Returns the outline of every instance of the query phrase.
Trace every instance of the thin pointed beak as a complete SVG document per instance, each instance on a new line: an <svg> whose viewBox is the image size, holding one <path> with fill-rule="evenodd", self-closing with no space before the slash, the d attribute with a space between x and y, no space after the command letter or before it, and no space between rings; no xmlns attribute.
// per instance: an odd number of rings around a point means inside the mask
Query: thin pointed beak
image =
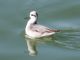
<svg viewBox="0 0 80 60"><path fill-rule="evenodd" d="M28 19L28 17L23 18L26 19Z"/></svg>

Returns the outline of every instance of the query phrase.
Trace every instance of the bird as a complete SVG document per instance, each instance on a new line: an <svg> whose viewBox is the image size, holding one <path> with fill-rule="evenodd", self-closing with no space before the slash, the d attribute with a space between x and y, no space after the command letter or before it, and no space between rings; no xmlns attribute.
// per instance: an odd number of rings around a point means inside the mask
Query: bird
<svg viewBox="0 0 80 60"><path fill-rule="evenodd" d="M57 32L59 32L59 30L55 30L54 28L54 30L47 27L39 24L37 23L38 17L38 13L34 10L30 12L29 17L30 17L26 25L25 32L25 33L28 37L33 39L34 38L39 38L53 35Z"/></svg>

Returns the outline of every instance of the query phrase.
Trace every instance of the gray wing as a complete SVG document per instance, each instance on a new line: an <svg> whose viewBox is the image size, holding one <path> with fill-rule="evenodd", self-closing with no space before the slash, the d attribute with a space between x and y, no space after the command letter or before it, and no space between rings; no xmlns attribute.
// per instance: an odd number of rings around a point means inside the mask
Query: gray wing
<svg viewBox="0 0 80 60"><path fill-rule="evenodd" d="M50 29L47 27L40 25L35 25L31 27L33 28L31 29L35 32L44 33L47 32L45 33L55 32L55 30Z"/></svg>
<svg viewBox="0 0 80 60"><path fill-rule="evenodd" d="M36 25L36 24L32 26L33 31L34 30L43 31L49 28L46 27L41 25Z"/></svg>

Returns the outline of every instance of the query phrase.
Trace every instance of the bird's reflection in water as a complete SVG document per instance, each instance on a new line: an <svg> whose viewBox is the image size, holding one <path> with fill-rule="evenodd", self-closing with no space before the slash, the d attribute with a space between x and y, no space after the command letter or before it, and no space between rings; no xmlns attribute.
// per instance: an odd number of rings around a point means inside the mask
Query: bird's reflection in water
<svg viewBox="0 0 80 60"><path fill-rule="evenodd" d="M35 39L31 39L26 36L28 35L25 35L25 39L27 43L27 48L30 56L36 56L38 52L37 51L36 46L39 44L45 43L50 41L54 39L53 38L52 36L41 38Z"/></svg>
<svg viewBox="0 0 80 60"><path fill-rule="evenodd" d="M38 52L37 52L36 48L37 44L48 44L53 46L66 48L71 49L73 49L80 50L80 37L79 39L80 33L79 35L80 31L72 30L63 30L63 31L54 35L50 36L37 39L30 39L26 37L28 36L25 36L26 42L27 42L28 50L30 55L33 56L37 55Z"/></svg>
<svg viewBox="0 0 80 60"><path fill-rule="evenodd" d="M37 52L36 47L37 41L36 40L26 39L27 43L28 51L29 51L29 55L33 56L37 55Z"/></svg>

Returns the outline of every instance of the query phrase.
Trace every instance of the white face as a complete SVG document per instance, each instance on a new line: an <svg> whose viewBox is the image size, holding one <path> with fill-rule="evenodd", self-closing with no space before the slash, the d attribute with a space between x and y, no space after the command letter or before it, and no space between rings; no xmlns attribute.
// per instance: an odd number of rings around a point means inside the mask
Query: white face
<svg viewBox="0 0 80 60"><path fill-rule="evenodd" d="M30 13L30 17L38 17L38 15L36 11L31 11Z"/></svg>

